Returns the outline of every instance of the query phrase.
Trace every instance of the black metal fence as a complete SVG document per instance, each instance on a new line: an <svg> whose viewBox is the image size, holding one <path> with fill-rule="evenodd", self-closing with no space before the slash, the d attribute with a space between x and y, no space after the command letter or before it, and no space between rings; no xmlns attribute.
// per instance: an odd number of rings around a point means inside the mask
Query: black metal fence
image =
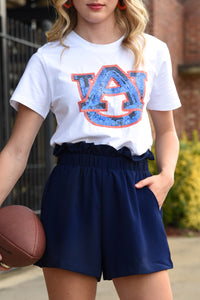
<svg viewBox="0 0 200 300"><path fill-rule="evenodd" d="M0 29L0 59L1 63L0 68L0 139L0 150L1 150L9 138L14 122L17 113L9 106L9 99L13 92L18 82L24 71L26 65L30 57L45 40L43 31L37 28L36 23L24 24L15 20L7 19L7 33L2 33L1 28ZM28 206L38 213L40 206L42 193L46 178L53 165L51 151L49 145L49 138L51 134L53 125L52 115L50 115L43 125L34 143L25 172L9 196L4 203L5 205L12 204L20 204Z"/></svg>

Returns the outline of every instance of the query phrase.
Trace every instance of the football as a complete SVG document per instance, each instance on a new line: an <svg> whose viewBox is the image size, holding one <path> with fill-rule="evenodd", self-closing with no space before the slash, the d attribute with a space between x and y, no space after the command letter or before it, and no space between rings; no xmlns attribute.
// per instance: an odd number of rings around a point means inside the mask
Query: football
<svg viewBox="0 0 200 300"><path fill-rule="evenodd" d="M34 264L34 263L40 259L43 254L45 250L46 242L45 233L41 222L37 215L30 209L28 207L20 205L11 205L0 208L0 253L2 257L1 264L11 267L22 267Z"/></svg>

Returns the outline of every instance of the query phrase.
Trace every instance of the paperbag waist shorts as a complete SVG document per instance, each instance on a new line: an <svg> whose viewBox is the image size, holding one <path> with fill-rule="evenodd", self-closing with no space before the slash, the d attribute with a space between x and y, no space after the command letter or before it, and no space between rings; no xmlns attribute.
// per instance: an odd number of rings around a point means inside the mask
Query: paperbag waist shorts
<svg viewBox="0 0 200 300"><path fill-rule="evenodd" d="M118 151L110 146L89 144L82 142L75 144L64 144L56 147L54 152L58 159L57 165L52 172L45 188L42 202L41 219L45 229L47 241L47 247L41 260L35 264L41 267L50 267L64 269L96 277L99 282L103 272L103 278L108 280L118 277L140 274L146 274L172 268L172 263L162 218L162 213L159 209L157 200L151 190L147 187L140 189L135 188L136 182L151 175L148 169L147 159L152 159L152 154L149 150L142 156L131 156L129 148L123 148Z"/></svg>

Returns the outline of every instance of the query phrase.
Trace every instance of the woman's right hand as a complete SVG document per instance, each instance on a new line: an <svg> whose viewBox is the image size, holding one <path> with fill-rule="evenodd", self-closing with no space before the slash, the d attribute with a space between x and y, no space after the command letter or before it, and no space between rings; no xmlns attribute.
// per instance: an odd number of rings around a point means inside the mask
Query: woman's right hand
<svg viewBox="0 0 200 300"><path fill-rule="evenodd" d="M2 257L0 253L0 271L7 271L11 269L12 268L6 267L2 264L1 266Z"/></svg>

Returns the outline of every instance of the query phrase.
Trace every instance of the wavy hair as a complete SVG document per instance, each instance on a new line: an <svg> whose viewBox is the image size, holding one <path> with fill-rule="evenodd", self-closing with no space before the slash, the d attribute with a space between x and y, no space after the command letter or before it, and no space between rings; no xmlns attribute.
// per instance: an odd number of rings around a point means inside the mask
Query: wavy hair
<svg viewBox="0 0 200 300"><path fill-rule="evenodd" d="M125 4L127 8L124 10L120 10L117 6L115 11L116 21L120 28L124 34L124 38L122 42L122 45L128 48L133 52L135 56L134 67L137 69L141 62L143 64L143 50L146 44L144 35L143 34L145 30L148 20L148 14L145 6L142 0L123 0L124 6ZM57 12L57 19L51 29L46 33L48 42L59 40L62 45L66 48L69 48L63 43L63 38L67 36L76 26L77 22L77 14L76 10L73 6L67 9L63 5L67 0L51 0Z"/></svg>

